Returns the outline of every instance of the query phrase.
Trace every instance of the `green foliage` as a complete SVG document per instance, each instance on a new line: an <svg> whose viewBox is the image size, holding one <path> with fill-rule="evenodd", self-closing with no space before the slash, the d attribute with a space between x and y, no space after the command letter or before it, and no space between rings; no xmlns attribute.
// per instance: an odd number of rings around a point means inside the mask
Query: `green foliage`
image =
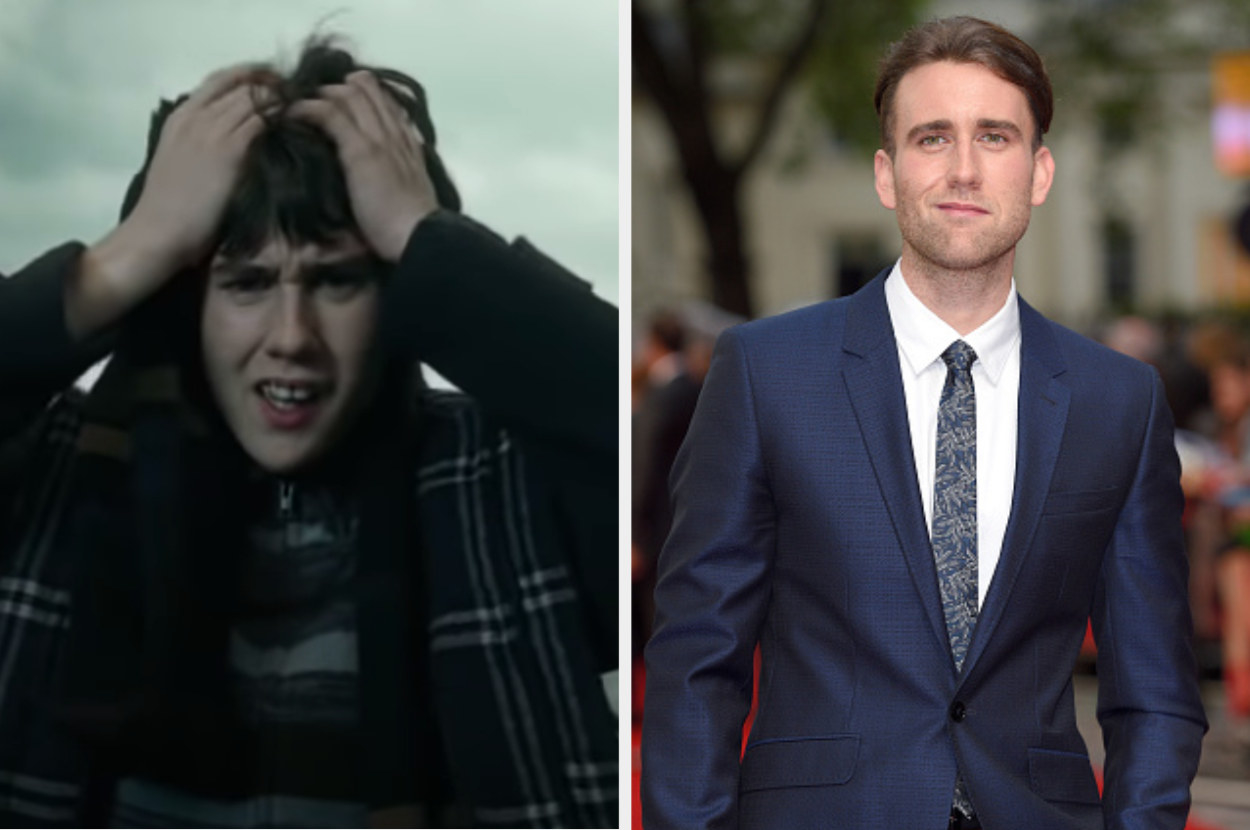
<svg viewBox="0 0 1250 830"><path fill-rule="evenodd" d="M1099 127L1104 149L1113 152L1159 136L1175 118L1202 116L1209 101L1205 94L1170 102L1163 82L1170 73L1205 73L1216 52L1250 47L1250 0L1051 0L1043 4L1038 26L1030 41L1044 56L1055 89L1059 112L1056 127L1079 116L1091 116Z"/></svg>
<svg viewBox="0 0 1250 830"><path fill-rule="evenodd" d="M867 156L880 146L878 125L872 99L879 62L887 46L898 39L906 29L920 20L929 5L927 0L876 0L872 2L847 1L835 3L825 23L825 30L815 53L807 68L806 80L813 102L830 126L837 138Z"/></svg>
<svg viewBox="0 0 1250 830"><path fill-rule="evenodd" d="M724 56L743 57L770 53L782 48L794 37L797 20L801 19L805 4L788 0L770 2L758 0L723 0L723 2L702 3L699 7L711 53Z"/></svg>
<svg viewBox="0 0 1250 830"><path fill-rule="evenodd" d="M816 41L797 81L837 137L870 154L879 144L872 95L878 62L886 46L920 18L929 0L691 0L682 4L660 0L644 0L639 4L658 19L670 21L667 25L698 29L692 40L701 44L709 68L720 62L753 62L768 72L781 64L799 39L813 5L827 5Z"/></svg>

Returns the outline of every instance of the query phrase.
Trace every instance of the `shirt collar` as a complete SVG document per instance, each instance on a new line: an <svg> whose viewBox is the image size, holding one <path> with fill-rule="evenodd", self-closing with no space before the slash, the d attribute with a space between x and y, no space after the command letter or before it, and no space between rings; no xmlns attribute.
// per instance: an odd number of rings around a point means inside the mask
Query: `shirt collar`
<svg viewBox="0 0 1250 830"><path fill-rule="evenodd" d="M900 261L895 264L885 283L885 297L896 340L908 366L917 376L936 361L940 362L942 352L956 340L962 339L972 347L978 357L975 365L981 366L991 384L997 385L1013 349L1018 345L1020 337L1019 306L1013 277L1007 299L998 312L974 331L961 338L959 333L930 310L915 296L901 275Z"/></svg>

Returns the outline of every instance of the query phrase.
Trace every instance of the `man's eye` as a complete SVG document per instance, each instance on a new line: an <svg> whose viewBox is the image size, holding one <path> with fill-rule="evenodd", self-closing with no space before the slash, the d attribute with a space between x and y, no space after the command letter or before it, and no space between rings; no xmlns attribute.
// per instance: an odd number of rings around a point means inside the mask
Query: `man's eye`
<svg viewBox="0 0 1250 830"><path fill-rule="evenodd" d="M260 276L240 276L229 279L222 284L223 288L233 292L246 294L257 293L265 290L272 286L273 280L269 278Z"/></svg>
<svg viewBox="0 0 1250 830"><path fill-rule="evenodd" d="M318 279L319 284L329 287L337 288L362 285L366 280L362 275L346 272L331 272L322 276Z"/></svg>
<svg viewBox="0 0 1250 830"><path fill-rule="evenodd" d="M246 269L225 277L218 284L218 289L236 302L247 303L255 302L264 298L268 292L272 290L276 284L276 275L257 270Z"/></svg>
<svg viewBox="0 0 1250 830"><path fill-rule="evenodd" d="M923 146L935 146L939 145L945 141L944 137L939 135L929 135L921 138L919 143Z"/></svg>
<svg viewBox="0 0 1250 830"><path fill-rule="evenodd" d="M334 300L345 300L353 297L368 285L375 281L375 277L372 272L356 269L345 268L341 270L328 270L318 275L311 281L313 289Z"/></svg>
<svg viewBox="0 0 1250 830"><path fill-rule="evenodd" d="M362 287L362 283L349 281L325 281L320 286L321 293L331 299L340 301L349 299L355 296Z"/></svg>
<svg viewBox="0 0 1250 830"><path fill-rule="evenodd" d="M982 140L987 143L992 144L1005 144L1008 140L1007 136L997 133L991 133L983 136Z"/></svg>

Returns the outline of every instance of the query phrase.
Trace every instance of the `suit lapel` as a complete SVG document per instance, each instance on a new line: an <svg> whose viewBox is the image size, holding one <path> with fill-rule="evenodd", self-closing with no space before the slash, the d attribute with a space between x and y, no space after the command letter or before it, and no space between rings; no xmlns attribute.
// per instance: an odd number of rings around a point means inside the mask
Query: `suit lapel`
<svg viewBox="0 0 1250 830"><path fill-rule="evenodd" d="M1065 426L1070 396L1068 387L1056 379L1066 370L1048 321L1020 299L1021 349L1018 418L1017 453L1012 504L999 559L965 660L964 677L968 675L986 646L1007 605L1009 597L1027 553L1048 492Z"/></svg>
<svg viewBox="0 0 1250 830"><path fill-rule="evenodd" d="M850 299L843 348L847 355L842 374L849 398L895 531L917 591L921 598L935 636L943 648L949 650L936 573L918 486L897 350L884 295L884 281L887 270Z"/></svg>

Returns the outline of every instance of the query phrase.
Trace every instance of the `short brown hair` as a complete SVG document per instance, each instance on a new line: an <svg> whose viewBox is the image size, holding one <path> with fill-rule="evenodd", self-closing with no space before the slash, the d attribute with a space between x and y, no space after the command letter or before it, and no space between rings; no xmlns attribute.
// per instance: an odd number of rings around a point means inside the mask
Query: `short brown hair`
<svg viewBox="0 0 1250 830"><path fill-rule="evenodd" d="M880 124L883 147L892 157L895 149L892 133L894 123L893 100L899 82L907 72L928 64L943 61L979 64L1021 89L1027 100L1035 122L1034 150L1041 146L1043 135L1049 128L1054 106L1053 91L1041 58L1033 48L1003 27L977 18L958 16L933 20L915 27L889 47L882 61L874 95L874 103Z"/></svg>

